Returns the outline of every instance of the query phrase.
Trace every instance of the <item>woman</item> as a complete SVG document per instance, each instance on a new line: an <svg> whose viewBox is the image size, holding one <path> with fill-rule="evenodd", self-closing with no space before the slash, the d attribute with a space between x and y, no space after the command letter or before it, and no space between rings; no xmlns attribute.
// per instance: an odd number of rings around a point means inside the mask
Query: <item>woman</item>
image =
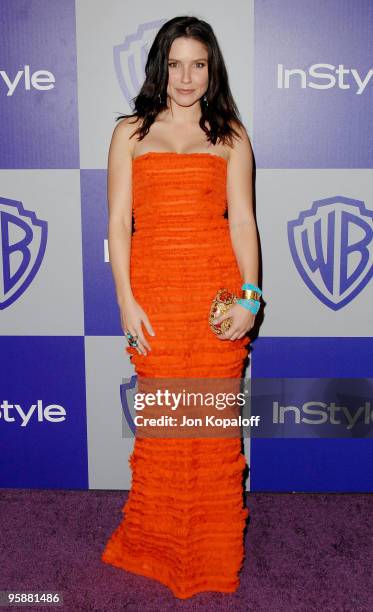
<svg viewBox="0 0 373 612"><path fill-rule="evenodd" d="M109 250L123 330L129 342L127 349L139 380L218 379L241 379L250 341L247 333L253 326L261 291L257 288L258 260L257 230L252 207L252 149L231 94L223 58L211 26L195 17L175 17L163 25L156 36L147 58L144 83L135 101L135 113L123 116L113 133L108 162ZM124 518L107 543L101 559L106 563L159 581L170 588L176 597L184 599L202 591L234 592L237 588L244 555L243 536L248 510L244 505L243 472L246 467L240 436L197 437L196 431L187 438L140 436L137 426L133 453L130 458L132 481L129 497L123 508ZM208 320L210 307L218 289L225 288L239 296L243 288L257 290L256 300L245 298L233 304L227 313L216 319L215 324L230 318L231 327L220 335L214 334ZM132 237L132 208L135 222L135 230Z"/></svg>

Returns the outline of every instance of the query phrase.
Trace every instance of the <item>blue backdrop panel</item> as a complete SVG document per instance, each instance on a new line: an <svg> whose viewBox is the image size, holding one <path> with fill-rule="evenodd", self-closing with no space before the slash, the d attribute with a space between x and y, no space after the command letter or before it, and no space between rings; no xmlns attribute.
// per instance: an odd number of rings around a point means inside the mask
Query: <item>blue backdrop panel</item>
<svg viewBox="0 0 373 612"><path fill-rule="evenodd" d="M297 439L286 438L282 439L258 438L254 437L251 441L251 490L258 491L372 491L373 442L371 438L343 439L322 438L318 439L301 438ZM373 378L373 338L257 338L252 359L252 378L292 378L301 377L314 378L316 385L319 378L357 378L362 377ZM313 394L308 400L316 399Z"/></svg>
<svg viewBox="0 0 373 612"><path fill-rule="evenodd" d="M0 347L2 358L1 379L0 436L1 460L0 487L86 489L88 482L86 406L85 388L84 337L18 337L0 337Z"/></svg>

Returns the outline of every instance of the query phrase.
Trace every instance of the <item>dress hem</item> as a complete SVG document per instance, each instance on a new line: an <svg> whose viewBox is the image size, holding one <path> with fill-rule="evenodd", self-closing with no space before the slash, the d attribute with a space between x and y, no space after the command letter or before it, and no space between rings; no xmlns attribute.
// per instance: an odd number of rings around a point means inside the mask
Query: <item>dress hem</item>
<svg viewBox="0 0 373 612"><path fill-rule="evenodd" d="M231 586L222 586L217 583L209 585L205 587L191 589L188 591L182 592L174 587L173 587L171 582L164 577L159 575L155 575L152 571L147 572L147 569L140 569L110 556L105 550L101 556L101 560L106 564L123 570L136 575L145 577L151 580L155 580L164 586L170 589L174 596L179 599L187 599L192 597L197 594L207 592L232 594L237 591L240 585L240 581L238 577L236 583Z"/></svg>

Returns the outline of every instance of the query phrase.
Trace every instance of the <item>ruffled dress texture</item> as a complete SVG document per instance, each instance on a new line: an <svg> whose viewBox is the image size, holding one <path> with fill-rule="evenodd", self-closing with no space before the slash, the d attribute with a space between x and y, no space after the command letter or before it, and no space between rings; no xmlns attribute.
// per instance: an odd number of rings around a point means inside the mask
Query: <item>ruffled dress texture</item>
<svg viewBox="0 0 373 612"><path fill-rule="evenodd" d="M247 335L235 341L219 340L211 330L208 321L209 309L218 289L224 287L240 296L242 280L230 239L228 221L224 216L226 205L227 161L219 155L207 153L185 153L149 152L134 158L132 176L134 227L131 246L130 274L133 295L148 316L156 335L150 335L143 324L144 334L153 350L141 356L135 348L126 346L125 351L130 357L138 378L241 378L250 340ZM245 505L243 473L247 465L239 436L228 439L220 438L155 439L136 436L129 462L132 473L131 491L122 509L123 519L107 542L101 557L105 563L158 581L170 588L176 598L185 599L204 591L230 593L237 590L244 557L243 533L249 512Z"/></svg>

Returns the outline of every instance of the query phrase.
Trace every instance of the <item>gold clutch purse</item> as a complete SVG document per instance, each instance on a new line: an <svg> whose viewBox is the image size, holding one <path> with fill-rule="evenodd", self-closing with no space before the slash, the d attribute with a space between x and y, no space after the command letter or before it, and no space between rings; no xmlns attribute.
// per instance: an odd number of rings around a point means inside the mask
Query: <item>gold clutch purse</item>
<svg viewBox="0 0 373 612"><path fill-rule="evenodd" d="M225 288L221 288L217 293L215 297L212 302L209 315L209 323L210 327L214 334L220 335L226 332L230 327L232 323L232 317L224 320L221 323L215 324L213 322L214 315L219 316L226 313L232 305L236 302L238 298L236 295Z"/></svg>

